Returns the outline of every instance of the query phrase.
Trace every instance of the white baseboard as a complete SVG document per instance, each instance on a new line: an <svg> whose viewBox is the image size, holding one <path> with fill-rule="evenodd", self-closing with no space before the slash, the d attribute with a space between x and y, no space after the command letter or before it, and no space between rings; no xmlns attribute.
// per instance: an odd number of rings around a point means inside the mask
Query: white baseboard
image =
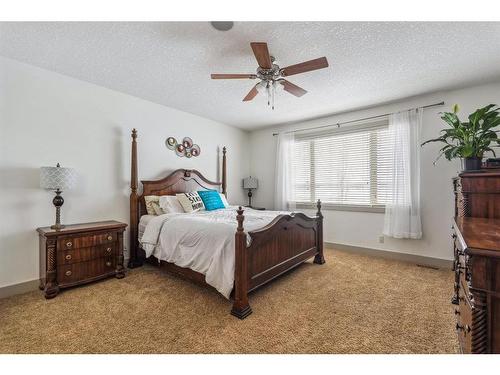
<svg viewBox="0 0 500 375"><path fill-rule="evenodd" d="M36 280L32 280L16 284L9 285L0 287L0 299L3 298L9 297L14 295L21 294L32 291L38 289L40 283L39 279L34 279Z"/></svg>
<svg viewBox="0 0 500 375"><path fill-rule="evenodd" d="M417 265L435 268L451 269L453 264L452 260L422 256L412 254L389 251L355 246L343 244L325 242L325 247L359 254L396 260L412 263Z"/></svg>

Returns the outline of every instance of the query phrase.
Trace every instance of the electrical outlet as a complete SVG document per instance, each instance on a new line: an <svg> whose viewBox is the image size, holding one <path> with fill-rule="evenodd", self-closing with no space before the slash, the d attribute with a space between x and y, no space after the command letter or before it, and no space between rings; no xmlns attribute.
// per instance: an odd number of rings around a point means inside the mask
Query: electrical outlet
<svg viewBox="0 0 500 375"><path fill-rule="evenodd" d="M383 235L380 235L378 239L379 243L384 243L385 238L384 237Z"/></svg>

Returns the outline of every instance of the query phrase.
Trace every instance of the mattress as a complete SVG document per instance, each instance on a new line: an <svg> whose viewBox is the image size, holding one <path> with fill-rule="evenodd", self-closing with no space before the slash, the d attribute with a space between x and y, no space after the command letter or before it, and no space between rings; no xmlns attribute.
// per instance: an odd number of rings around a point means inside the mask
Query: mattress
<svg viewBox="0 0 500 375"><path fill-rule="evenodd" d="M141 216L138 227L138 239L140 243L146 227L149 222L155 217L157 217L154 215L145 215Z"/></svg>

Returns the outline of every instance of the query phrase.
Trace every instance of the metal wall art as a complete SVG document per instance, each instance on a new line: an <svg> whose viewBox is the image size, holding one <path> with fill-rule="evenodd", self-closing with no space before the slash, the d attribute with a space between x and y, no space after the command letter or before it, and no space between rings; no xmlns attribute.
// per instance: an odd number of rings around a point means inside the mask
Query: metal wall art
<svg viewBox="0 0 500 375"><path fill-rule="evenodd" d="M190 137L183 137L182 143L178 143L174 137L168 137L165 142L167 149L174 150L177 156L182 157L188 157L186 158L196 157L200 155L201 151L200 147L196 144L195 145Z"/></svg>

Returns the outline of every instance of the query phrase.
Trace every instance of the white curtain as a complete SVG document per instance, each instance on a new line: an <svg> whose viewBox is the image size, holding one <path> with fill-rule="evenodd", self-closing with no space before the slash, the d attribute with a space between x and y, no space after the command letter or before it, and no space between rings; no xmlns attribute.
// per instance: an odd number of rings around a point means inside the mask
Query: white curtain
<svg viewBox="0 0 500 375"><path fill-rule="evenodd" d="M294 149L294 137L293 133L287 133L283 132L278 134L277 139L277 150L275 172L275 183L274 206L275 210L287 210L291 211L295 210L294 195L294 170L292 164Z"/></svg>
<svg viewBox="0 0 500 375"><path fill-rule="evenodd" d="M421 239L422 233L420 210L420 138L423 108L419 108L390 115L389 122L389 135L392 160L392 168L389 191L389 201L386 205L384 228L383 234L390 237L399 238Z"/></svg>

